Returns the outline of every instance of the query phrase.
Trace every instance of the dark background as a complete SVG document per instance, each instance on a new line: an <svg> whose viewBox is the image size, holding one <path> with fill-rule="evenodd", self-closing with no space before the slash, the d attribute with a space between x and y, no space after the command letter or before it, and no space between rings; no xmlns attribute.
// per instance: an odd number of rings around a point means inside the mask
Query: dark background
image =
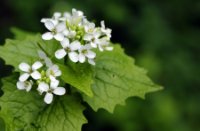
<svg viewBox="0 0 200 131"><path fill-rule="evenodd" d="M13 37L10 31L10 27L16 27L27 31L38 32L44 32L44 26L40 22L41 17L50 17L54 11L70 11L73 7L83 11L90 21L95 19L99 24L100 20L105 20L107 26L113 29L112 38L113 42L121 43L128 55L133 56L136 60L136 64L149 70L148 74L155 82L164 86L165 90L156 93L148 94L145 101L136 97L130 98L126 101L126 106L117 106L113 115L102 109L97 112L92 111L92 109L88 107L84 113L89 123L83 126L83 131L200 131L200 125L200 51L200 1L198 0L140 0L52 0L0 0L0 44L3 45L6 38L11 38ZM4 60L0 59L0 79L10 74L12 68L4 64Z"/></svg>

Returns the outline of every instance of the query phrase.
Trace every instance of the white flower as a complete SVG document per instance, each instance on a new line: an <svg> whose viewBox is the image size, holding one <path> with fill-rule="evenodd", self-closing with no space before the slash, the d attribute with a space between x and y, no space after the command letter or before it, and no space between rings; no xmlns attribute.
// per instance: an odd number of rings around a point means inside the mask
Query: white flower
<svg viewBox="0 0 200 131"><path fill-rule="evenodd" d="M113 49L113 47L108 45L110 45L110 43L107 39L106 37L99 39L99 42L97 44L100 51L105 51L103 50L112 51Z"/></svg>
<svg viewBox="0 0 200 131"><path fill-rule="evenodd" d="M106 30L105 26L105 22L103 21L101 21L101 29L102 33L104 33L108 38L109 40L111 38L111 34L112 30L108 28Z"/></svg>
<svg viewBox="0 0 200 131"><path fill-rule="evenodd" d="M84 63L86 61L91 64L95 66L94 58L95 60L96 55L92 50L93 48L97 48L101 51L107 50L109 51L113 50L113 48L110 44L111 34L112 30L108 28L105 27L105 22L101 20L101 25L100 27L96 27L95 23L88 21L83 12L75 9L74 10L73 8L71 13L67 12L63 13L57 12L54 13L52 18L50 19L43 19L43 23L45 24L46 28L50 30L52 32L48 32L44 34L43 35L43 39L48 40L52 39L53 38L58 39L56 40L61 41L62 49L60 49L55 52L55 57L58 59L63 59L67 54L71 61L76 62ZM62 24L62 26L58 26L58 25ZM64 28L59 28L62 27Z"/></svg>
<svg viewBox="0 0 200 131"><path fill-rule="evenodd" d="M61 41L65 38L64 37L63 31L65 30L66 26L64 22L58 23L59 24L54 24L52 21L49 20L45 21L45 27L50 31L52 32L47 32L42 35L42 39L47 40L52 40L50 39L54 38L59 41Z"/></svg>
<svg viewBox="0 0 200 131"><path fill-rule="evenodd" d="M63 95L67 92L66 91L64 87L58 87L59 83L58 81L51 81L50 86L49 85L49 84L42 82L40 83L37 90L42 94L44 92L46 92L44 99L45 103L49 104L52 103L53 99L53 94L58 95Z"/></svg>
<svg viewBox="0 0 200 131"><path fill-rule="evenodd" d="M92 34L85 34L83 38L86 42L87 40L93 48L97 48L97 44L99 41L99 37L101 36L101 32L99 30L95 29Z"/></svg>
<svg viewBox="0 0 200 131"><path fill-rule="evenodd" d="M42 17L41 22L45 24L47 21L51 21L54 25L57 25L59 22L59 20L51 18L43 18Z"/></svg>
<svg viewBox="0 0 200 131"><path fill-rule="evenodd" d="M62 14L61 12L54 12L53 17L54 20L59 20L61 18Z"/></svg>
<svg viewBox="0 0 200 131"><path fill-rule="evenodd" d="M30 76L34 79L37 80L41 78L41 75L37 70L43 66L41 62L37 61L31 66L29 65L28 64L23 62L19 65L19 69L25 72L25 73L20 76L19 79L22 83L23 82L27 80Z"/></svg>
<svg viewBox="0 0 200 131"><path fill-rule="evenodd" d="M85 22L84 26L85 32L89 34L93 34L93 33L95 30L95 24L91 22Z"/></svg>
<svg viewBox="0 0 200 131"><path fill-rule="evenodd" d="M28 92L31 90L33 83L32 81L23 81L25 82L18 81L17 84L17 88L20 90L26 90Z"/></svg>
<svg viewBox="0 0 200 131"><path fill-rule="evenodd" d="M46 57L48 56L42 51L40 50L39 49L38 54L41 60L43 60L43 62L47 65L45 66L49 67L53 66L53 64L50 58Z"/></svg>
<svg viewBox="0 0 200 131"><path fill-rule="evenodd" d="M60 22L58 21L62 18L59 18L63 15L59 12L56 12L54 13L52 18L43 18L42 17L41 22L44 23L48 21L50 21L55 25L56 25Z"/></svg>
<svg viewBox="0 0 200 131"><path fill-rule="evenodd" d="M79 50L78 60L80 63L84 63L86 59L87 58L91 60L95 58L96 54L95 52L91 51L91 47L90 44L85 44L87 45L82 45L80 49Z"/></svg>
<svg viewBox="0 0 200 131"><path fill-rule="evenodd" d="M75 57L79 55L75 52L75 51L79 49L81 46L80 42L79 41L75 41L70 44L69 39L65 38L61 43L61 44L63 48L64 49L60 49L55 52L55 55L57 59L61 59L67 55L68 54L70 59L74 62L76 62L79 60Z"/></svg>
<svg viewBox="0 0 200 131"><path fill-rule="evenodd" d="M62 73L61 72L59 69L58 65L55 65L54 63L54 65L48 68L46 72L47 77L48 76L51 76L56 77L61 76Z"/></svg>
<svg viewBox="0 0 200 131"><path fill-rule="evenodd" d="M80 27L82 20L83 22L84 15L83 17L83 12L75 9L72 9L72 14L70 18L69 17L68 22L72 25L79 25Z"/></svg>
<svg viewBox="0 0 200 131"><path fill-rule="evenodd" d="M78 10L77 11L74 7L72 10L72 16L78 17L79 16L83 17L83 13L84 14L82 11Z"/></svg>
<svg viewBox="0 0 200 131"><path fill-rule="evenodd" d="M64 36L66 36L68 38L74 38L76 35L76 31L72 30L66 30L63 32Z"/></svg>
<svg viewBox="0 0 200 131"><path fill-rule="evenodd" d="M41 22L44 23L48 21L50 21L55 25L56 25L60 22L59 21L51 18L43 18L42 17Z"/></svg>
<svg viewBox="0 0 200 131"><path fill-rule="evenodd" d="M68 12L64 12L63 15L64 16L58 19L61 21L65 21L66 22L69 18L70 20L71 14Z"/></svg>

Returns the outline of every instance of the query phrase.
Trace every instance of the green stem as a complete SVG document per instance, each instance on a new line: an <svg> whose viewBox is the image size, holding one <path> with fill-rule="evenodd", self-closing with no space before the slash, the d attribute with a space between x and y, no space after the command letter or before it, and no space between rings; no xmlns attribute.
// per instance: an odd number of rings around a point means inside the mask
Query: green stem
<svg viewBox="0 0 200 131"><path fill-rule="evenodd" d="M42 46L38 43L37 42L38 47L50 58L50 54L48 54Z"/></svg>
<svg viewBox="0 0 200 131"><path fill-rule="evenodd" d="M67 56L65 56L64 59L64 64L67 65Z"/></svg>

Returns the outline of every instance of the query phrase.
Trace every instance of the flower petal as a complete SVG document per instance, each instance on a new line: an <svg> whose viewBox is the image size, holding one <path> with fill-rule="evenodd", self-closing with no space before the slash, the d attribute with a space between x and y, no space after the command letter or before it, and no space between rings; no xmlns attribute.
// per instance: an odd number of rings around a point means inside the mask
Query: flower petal
<svg viewBox="0 0 200 131"><path fill-rule="evenodd" d="M93 33L93 32L95 28L95 24L94 23L90 23L88 22L85 27L85 31L88 33Z"/></svg>
<svg viewBox="0 0 200 131"><path fill-rule="evenodd" d="M113 50L113 47L106 47L106 50L111 51Z"/></svg>
<svg viewBox="0 0 200 131"><path fill-rule="evenodd" d="M45 59L47 57L45 53L43 51L39 50L38 49L38 54L41 59Z"/></svg>
<svg viewBox="0 0 200 131"><path fill-rule="evenodd" d="M55 79L56 80L51 81L50 86L50 87L54 89L58 87L59 83L59 81Z"/></svg>
<svg viewBox="0 0 200 131"><path fill-rule="evenodd" d="M53 93L57 95L64 95L66 92L65 88L61 87L58 87L54 89Z"/></svg>
<svg viewBox="0 0 200 131"><path fill-rule="evenodd" d="M54 19L50 19L51 22L55 25L56 25L60 22L58 20ZM54 27L55 29L55 26Z"/></svg>
<svg viewBox="0 0 200 131"><path fill-rule="evenodd" d="M77 16L83 16L83 12L75 9L74 7L72 10L72 15Z"/></svg>
<svg viewBox="0 0 200 131"><path fill-rule="evenodd" d="M96 57L96 53L92 51L88 50L86 54L85 54L88 58L92 59Z"/></svg>
<svg viewBox="0 0 200 131"><path fill-rule="evenodd" d="M46 93L44 100L46 102L44 103L51 104L53 100L53 94L49 93Z"/></svg>
<svg viewBox="0 0 200 131"><path fill-rule="evenodd" d="M69 55L70 60L74 62L78 62L78 54L75 52L70 52Z"/></svg>
<svg viewBox="0 0 200 131"><path fill-rule="evenodd" d="M68 36L69 34L69 30L65 29L63 32L64 36Z"/></svg>
<svg viewBox="0 0 200 131"><path fill-rule="evenodd" d="M22 82L18 81L17 84L17 88L20 90L24 90L25 88L28 93L31 89L32 87L32 81L28 81Z"/></svg>
<svg viewBox="0 0 200 131"><path fill-rule="evenodd" d="M59 71L59 69L58 65L54 64L51 68L55 73L58 69Z"/></svg>
<svg viewBox="0 0 200 131"><path fill-rule="evenodd" d="M25 73L23 74L19 77L19 79L22 83L23 82L27 80L29 78L30 74L26 73Z"/></svg>
<svg viewBox="0 0 200 131"><path fill-rule="evenodd" d="M64 34L62 33L56 33L58 34L54 35L54 38L58 41L62 41L64 38Z"/></svg>
<svg viewBox="0 0 200 131"><path fill-rule="evenodd" d="M47 32L43 34L42 37L43 40L51 40L53 38L53 34L51 32Z"/></svg>
<svg viewBox="0 0 200 131"><path fill-rule="evenodd" d="M86 59L84 55L83 54L79 54L78 58L79 56L79 61L80 63L84 63Z"/></svg>
<svg viewBox="0 0 200 131"><path fill-rule="evenodd" d="M65 48L69 47L69 39L68 38L64 38L61 42L62 47Z"/></svg>
<svg viewBox="0 0 200 131"><path fill-rule="evenodd" d="M70 38L74 38L76 34L76 31L69 31L68 37Z"/></svg>
<svg viewBox="0 0 200 131"><path fill-rule="evenodd" d="M29 81L28 84L26 87L26 91L29 92L31 90L32 86L32 85Z"/></svg>
<svg viewBox="0 0 200 131"><path fill-rule="evenodd" d="M65 30L66 29L66 25L65 22L61 22L63 23L59 23L56 27L56 32L61 32Z"/></svg>
<svg viewBox="0 0 200 131"><path fill-rule="evenodd" d="M36 80L40 79L41 78L41 74L37 71L33 71L35 72L31 73L32 78Z"/></svg>
<svg viewBox="0 0 200 131"><path fill-rule="evenodd" d="M50 19L47 18L42 18L40 22L43 23L44 23L48 20Z"/></svg>
<svg viewBox="0 0 200 131"><path fill-rule="evenodd" d="M25 72L29 72L31 68L29 64L28 66L28 64L23 62L23 64L22 62L19 66L19 69Z"/></svg>
<svg viewBox="0 0 200 131"><path fill-rule="evenodd" d="M100 44L98 47L101 52L105 51L104 50L102 46Z"/></svg>
<svg viewBox="0 0 200 131"><path fill-rule="evenodd" d="M103 21L101 21L101 26L104 30L105 28L105 22Z"/></svg>
<svg viewBox="0 0 200 131"><path fill-rule="evenodd" d="M66 56L67 53L66 52L64 49L60 49L55 52L55 56L57 59L61 59Z"/></svg>
<svg viewBox="0 0 200 131"><path fill-rule="evenodd" d="M32 66L32 69L35 70L36 70L42 67L43 65L40 61L36 61Z"/></svg>
<svg viewBox="0 0 200 131"><path fill-rule="evenodd" d="M94 42L89 43L91 44L91 47L96 48L97 48L97 44Z"/></svg>
<svg viewBox="0 0 200 131"><path fill-rule="evenodd" d="M94 66L95 65L96 65L93 59L88 59L88 63Z"/></svg>
<svg viewBox="0 0 200 131"><path fill-rule="evenodd" d="M46 58L44 60L47 67L51 67L53 64L51 60L52 59Z"/></svg>
<svg viewBox="0 0 200 131"><path fill-rule="evenodd" d="M90 24L89 22L89 27L90 29L94 29L95 27L95 23L91 22Z"/></svg>
<svg viewBox="0 0 200 131"><path fill-rule="evenodd" d="M95 39L99 39L99 37L100 37L102 32L97 30L97 32L96 30L93 34L93 36Z"/></svg>
<svg viewBox="0 0 200 131"><path fill-rule="evenodd" d="M60 18L62 14L59 12L55 12L53 15L55 19L59 19Z"/></svg>
<svg viewBox="0 0 200 131"><path fill-rule="evenodd" d="M71 17L71 14L68 12L64 12L63 14L65 18L67 18Z"/></svg>
<svg viewBox="0 0 200 131"><path fill-rule="evenodd" d="M49 77L51 81L56 81L56 78L54 76L50 75Z"/></svg>
<svg viewBox="0 0 200 131"><path fill-rule="evenodd" d="M43 92L47 92L49 89L49 85L47 83L43 82L41 82L38 86L37 90L42 94Z"/></svg>
<svg viewBox="0 0 200 131"><path fill-rule="evenodd" d="M20 90L24 90L25 89L24 82L18 81L17 84L17 88Z"/></svg>
<svg viewBox="0 0 200 131"><path fill-rule="evenodd" d="M63 73L59 70L55 72L55 76L61 76L62 74Z"/></svg>
<svg viewBox="0 0 200 131"><path fill-rule="evenodd" d="M87 35L84 35L83 39L87 41L91 41L93 37L93 36L89 34L85 34Z"/></svg>
<svg viewBox="0 0 200 131"><path fill-rule="evenodd" d="M54 76L60 76L61 75L61 71L59 69L58 65L53 65L50 69L54 72Z"/></svg>
<svg viewBox="0 0 200 131"><path fill-rule="evenodd" d="M92 48L91 44L88 44L84 45L84 48L88 50Z"/></svg>
<svg viewBox="0 0 200 131"><path fill-rule="evenodd" d="M70 49L73 51L77 50L81 48L81 43L79 41L75 41L70 44Z"/></svg>
<svg viewBox="0 0 200 131"><path fill-rule="evenodd" d="M46 20L45 23L44 23L46 28L51 31L55 28L55 26L52 21L48 20Z"/></svg>

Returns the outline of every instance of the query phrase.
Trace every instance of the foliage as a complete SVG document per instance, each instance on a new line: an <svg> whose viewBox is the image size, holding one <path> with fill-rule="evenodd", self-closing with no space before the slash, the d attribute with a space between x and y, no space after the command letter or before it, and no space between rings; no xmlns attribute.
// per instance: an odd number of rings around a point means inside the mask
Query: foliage
<svg viewBox="0 0 200 131"><path fill-rule="evenodd" d="M166 87L164 91L148 95L145 101L135 98L127 99L125 107L117 106L113 115L103 110L93 111L89 108L86 109L85 115L89 123L83 127L83 131L100 131L104 130L123 131L147 131L160 131L161 128L164 131L183 131L200 130L199 121L200 121L199 90L200 84L199 79L200 69L199 71L200 60L198 56L200 56L199 36L200 32L199 23L200 14L199 1L197 0L190 1L186 0L178 1L162 1L156 0L152 1L138 0L111 0L107 1L103 0L88 0L84 1L78 0L77 1L71 0L43 0L45 1L35 0L22 1L18 0L3 0L0 2L2 6L1 12L7 12L1 15L0 43L4 44L4 39L12 36L10 32L10 27L15 26L26 30L35 32L43 29L42 24L38 22L42 16L49 16L55 11L62 11L69 10L73 7L78 8L87 13L89 19L96 18L98 22L103 19L107 21L106 24L113 29L112 41L120 42L127 53L136 58L136 64L140 65L148 69L148 73L156 82L161 83ZM6 76L11 72L11 68L5 65L1 58L0 61L0 77Z"/></svg>
<svg viewBox="0 0 200 131"><path fill-rule="evenodd" d="M111 112L112 112L117 104L124 104L124 102L128 97L135 96L143 98L146 93L156 91L161 89L161 87L156 85L146 76L146 72L142 69L134 65L133 59L124 54L123 49L118 45L114 45L114 50L111 52L99 52L97 55L96 66L92 66L87 64L80 65L82 64L71 63L68 60L64 65L63 61L55 60L52 55L57 49L59 44L52 40L47 42L42 40L40 35L29 34L18 30L14 30L16 36L15 40L6 39L6 44L0 48L0 56L5 60L6 64L14 66L16 72L18 70L18 66L21 61L31 63L39 59L37 52L39 50L45 51L47 55L49 55L54 63L58 63L63 73L61 77L66 84L67 82L66 88L73 91L62 97L58 97L51 105L45 105L42 100L42 98L37 96L35 90L28 93L16 89L17 74L3 79L3 93L4 93L0 99L0 104L1 108L0 115L5 122L6 128L8 130L60 130L66 130L77 131L81 130L81 126L86 122L82 112L84 108L81 104L81 98L73 94L77 92L83 95L83 100L89 104L95 111L100 108L104 108Z"/></svg>

